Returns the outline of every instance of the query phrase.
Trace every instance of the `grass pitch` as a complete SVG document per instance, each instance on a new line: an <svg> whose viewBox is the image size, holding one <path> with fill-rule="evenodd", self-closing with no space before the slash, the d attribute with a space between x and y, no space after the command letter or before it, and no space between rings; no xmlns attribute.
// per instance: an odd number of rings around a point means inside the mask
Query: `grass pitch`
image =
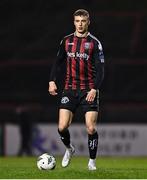
<svg viewBox="0 0 147 180"><path fill-rule="evenodd" d="M3 179L121 179L147 179L147 157L98 157L97 162L97 170L92 172L87 169L87 165L88 161L87 157L73 157L72 161L69 167L65 168L61 168L61 158L59 157L56 158L57 164L55 169L54 170L42 171L37 168L36 163L37 158L35 157L0 157L0 178Z"/></svg>

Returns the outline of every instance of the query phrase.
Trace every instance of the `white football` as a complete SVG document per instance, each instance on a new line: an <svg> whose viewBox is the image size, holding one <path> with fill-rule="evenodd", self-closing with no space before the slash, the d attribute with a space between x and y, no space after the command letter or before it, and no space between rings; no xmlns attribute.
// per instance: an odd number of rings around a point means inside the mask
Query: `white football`
<svg viewBox="0 0 147 180"><path fill-rule="evenodd" d="M37 167L41 170L53 170L55 168L56 164L56 160L54 156L47 154L49 153L46 153L42 154L42 155L38 157L37 162Z"/></svg>

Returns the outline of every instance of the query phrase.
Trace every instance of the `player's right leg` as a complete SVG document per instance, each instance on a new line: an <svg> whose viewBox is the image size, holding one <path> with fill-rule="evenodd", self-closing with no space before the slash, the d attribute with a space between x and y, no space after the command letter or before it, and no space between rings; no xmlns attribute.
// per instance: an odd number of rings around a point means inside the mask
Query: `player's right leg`
<svg viewBox="0 0 147 180"><path fill-rule="evenodd" d="M70 141L70 134L68 128L72 121L73 115L73 114L70 110L64 109L60 109L59 112L59 120L58 131L60 135L61 139L63 143L66 147L66 150L64 156L62 160L62 167L67 167L69 164L73 154L74 154L75 150Z"/></svg>

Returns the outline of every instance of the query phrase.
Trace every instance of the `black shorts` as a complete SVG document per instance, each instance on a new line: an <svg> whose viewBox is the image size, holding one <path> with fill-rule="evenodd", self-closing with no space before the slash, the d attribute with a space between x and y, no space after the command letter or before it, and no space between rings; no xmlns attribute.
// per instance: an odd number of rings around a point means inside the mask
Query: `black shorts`
<svg viewBox="0 0 147 180"><path fill-rule="evenodd" d="M89 90L64 90L62 94L60 105L60 109L67 109L73 112L74 114L76 110L79 106L82 106L82 108L84 112L85 113L89 111L98 111L99 109L99 90L97 90L96 95L96 96L93 102L87 102L86 99L87 94Z"/></svg>

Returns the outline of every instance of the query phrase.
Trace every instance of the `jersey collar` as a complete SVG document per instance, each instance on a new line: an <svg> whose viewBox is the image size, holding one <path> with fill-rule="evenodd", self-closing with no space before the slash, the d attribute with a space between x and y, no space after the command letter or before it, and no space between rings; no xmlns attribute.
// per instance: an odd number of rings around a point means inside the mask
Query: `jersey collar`
<svg viewBox="0 0 147 180"><path fill-rule="evenodd" d="M90 35L90 32L88 32L86 36L82 37L80 37L76 36L76 32L74 32L74 36L78 37L79 38L84 38Z"/></svg>

